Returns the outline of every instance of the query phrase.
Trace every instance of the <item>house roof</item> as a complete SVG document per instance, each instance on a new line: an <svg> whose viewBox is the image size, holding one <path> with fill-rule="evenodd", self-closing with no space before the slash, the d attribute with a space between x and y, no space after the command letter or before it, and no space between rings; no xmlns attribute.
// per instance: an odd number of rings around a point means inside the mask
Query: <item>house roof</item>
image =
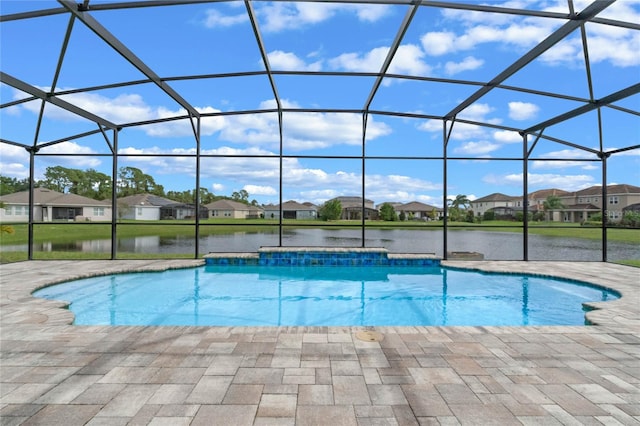
<svg viewBox="0 0 640 426"><path fill-rule="evenodd" d="M126 204L130 206L150 206L161 207L170 205L181 204L177 202L166 198L151 194L145 193L141 194L136 194L119 198L118 199L118 204Z"/></svg>
<svg viewBox="0 0 640 426"><path fill-rule="evenodd" d="M48 188L34 188L34 205L76 206L110 206L110 201L104 200L96 200L75 194L61 193ZM29 205L29 191L16 192L18 193L8 194L0 197L0 201L9 204Z"/></svg>
<svg viewBox="0 0 640 426"><path fill-rule="evenodd" d="M404 211L429 211L438 210L442 210L444 209L416 201L413 201L408 203L400 205L394 209Z"/></svg>
<svg viewBox="0 0 640 426"><path fill-rule="evenodd" d="M316 207L304 205L292 200L282 203L282 211L288 210L309 211L315 211ZM266 210L280 210L280 205L268 205L263 207Z"/></svg>
<svg viewBox="0 0 640 426"><path fill-rule="evenodd" d="M555 188L550 189L544 189L532 192L528 195L530 199L545 199L550 196L563 196L570 195L570 192Z"/></svg>
<svg viewBox="0 0 640 426"><path fill-rule="evenodd" d="M225 199L221 199L212 202L205 205L206 208L210 210L223 210L246 211L259 211L261 210L258 206L249 205L239 202L232 200Z"/></svg>
<svg viewBox="0 0 640 426"><path fill-rule="evenodd" d="M567 211L568 210L583 211L587 210L592 211L597 211L601 210L600 208L592 204L587 203L585 204L579 204L569 205L559 210Z"/></svg>
<svg viewBox="0 0 640 426"><path fill-rule="evenodd" d="M618 184L614 185L607 185L607 195L632 194L640 194L640 187L628 184ZM602 186L597 185L578 191L574 192L575 196L602 195Z"/></svg>
<svg viewBox="0 0 640 426"><path fill-rule="evenodd" d="M492 193L492 194L473 200L472 203L485 202L506 201L511 201L515 198L501 193Z"/></svg>
<svg viewBox="0 0 640 426"><path fill-rule="evenodd" d="M640 203L634 203L623 208L623 211L629 211L640 212Z"/></svg>
<svg viewBox="0 0 640 426"><path fill-rule="evenodd" d="M352 207L362 206L363 201L363 197L353 196L340 196L333 199L338 200L343 208ZM373 201L365 198L364 201L365 204L373 204Z"/></svg>

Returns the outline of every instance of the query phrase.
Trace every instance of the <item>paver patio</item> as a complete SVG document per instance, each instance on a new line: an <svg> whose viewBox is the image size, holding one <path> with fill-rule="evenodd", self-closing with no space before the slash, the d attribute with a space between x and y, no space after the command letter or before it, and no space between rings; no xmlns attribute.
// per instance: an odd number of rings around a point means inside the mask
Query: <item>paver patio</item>
<svg viewBox="0 0 640 426"><path fill-rule="evenodd" d="M493 327L197 327L72 326L73 316L62 303L33 298L31 291L55 282L98 274L202 265L202 260L152 261L33 261L0 265L0 424L5 425L333 425L483 425L640 424L640 269L601 262L442 262L448 265L513 272L526 272L579 279L621 291L622 299L596 304L600 309L587 313L593 326ZM380 341L362 341L357 336L361 330L373 330L385 337Z"/></svg>

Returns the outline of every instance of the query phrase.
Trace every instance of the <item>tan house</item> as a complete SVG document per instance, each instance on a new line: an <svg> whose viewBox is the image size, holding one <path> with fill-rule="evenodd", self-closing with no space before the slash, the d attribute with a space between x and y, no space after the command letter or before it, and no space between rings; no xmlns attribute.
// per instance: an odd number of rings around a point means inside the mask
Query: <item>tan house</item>
<svg viewBox="0 0 640 426"><path fill-rule="evenodd" d="M477 217L482 217L484 213L490 210L493 210L500 207L513 209L516 198L512 196L510 196L500 193L494 193L471 201L470 206L471 209Z"/></svg>
<svg viewBox="0 0 640 426"><path fill-rule="evenodd" d="M34 222L77 221L111 221L112 215L111 201L100 201L74 194L62 193L44 188L34 188L33 217ZM4 207L0 209L0 222L29 222L29 191L16 192L18 193L8 194L0 197Z"/></svg>
<svg viewBox="0 0 640 426"><path fill-rule="evenodd" d="M529 194L528 198L529 202L528 207L529 211L535 212L538 211L544 211L544 202L551 196L555 196L559 198L572 194L570 192L559 189L552 188L554 189L544 189L533 192ZM516 207L524 207L521 202L522 198L521 197L516 200Z"/></svg>
<svg viewBox="0 0 640 426"><path fill-rule="evenodd" d="M261 217L263 210L258 207L227 199L220 199L205 205L209 213L209 218L214 218L218 219L222 218L245 219L256 219Z"/></svg>
<svg viewBox="0 0 640 426"><path fill-rule="evenodd" d="M363 206L363 198L355 196L340 196L333 199L338 201L341 203L342 211L340 219L347 220L359 220L362 218ZM375 208L374 201L368 199L364 199L365 219L372 220L376 220L378 217L378 209Z"/></svg>
<svg viewBox="0 0 640 426"><path fill-rule="evenodd" d="M602 197L602 186L594 186L578 191L564 195L559 197L565 207L561 210L554 213L554 220L560 220L566 222L579 222L587 220L594 214L598 214L602 212L603 206L610 221L618 221L622 219L624 208L640 202L640 187L627 184L607 185L606 201Z"/></svg>
<svg viewBox="0 0 640 426"><path fill-rule="evenodd" d="M549 196L556 196L565 207L548 212L548 220L560 222L582 222L588 220L594 215L602 213L603 203L601 186L594 186L575 192L570 192L558 189L545 189L529 193L527 210L532 213L544 211L544 203ZM607 198L604 205L610 221L620 221L624 213L624 209L634 204L640 203L640 187L627 184L607 185ZM491 210L495 212L497 216L512 216L518 211L522 212L524 208L522 197L513 197L499 193L494 193L471 202L471 208L477 216L483 216L485 212Z"/></svg>
<svg viewBox="0 0 640 426"><path fill-rule="evenodd" d="M444 209L416 201L411 202L394 206L395 211L399 214L403 211L407 220L441 220L444 216Z"/></svg>

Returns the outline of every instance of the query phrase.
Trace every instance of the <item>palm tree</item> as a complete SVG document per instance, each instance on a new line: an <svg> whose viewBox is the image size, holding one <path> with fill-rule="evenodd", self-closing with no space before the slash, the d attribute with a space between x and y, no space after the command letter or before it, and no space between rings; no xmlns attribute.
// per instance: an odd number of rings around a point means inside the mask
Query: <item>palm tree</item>
<svg viewBox="0 0 640 426"><path fill-rule="evenodd" d="M565 208L561 200L558 196L553 195L549 195L543 203L543 208L546 214L547 218L548 221L549 219L548 215L550 211L555 210L557 210Z"/></svg>
<svg viewBox="0 0 640 426"><path fill-rule="evenodd" d="M460 210L465 209L470 205L470 201L466 195L460 194L450 201L450 211L449 216L452 221L456 221L460 220L462 215Z"/></svg>
<svg viewBox="0 0 640 426"><path fill-rule="evenodd" d="M469 206L470 206L471 202L466 195L460 194L458 195L457 195L455 199L451 201L451 206L452 208L461 209L465 209Z"/></svg>

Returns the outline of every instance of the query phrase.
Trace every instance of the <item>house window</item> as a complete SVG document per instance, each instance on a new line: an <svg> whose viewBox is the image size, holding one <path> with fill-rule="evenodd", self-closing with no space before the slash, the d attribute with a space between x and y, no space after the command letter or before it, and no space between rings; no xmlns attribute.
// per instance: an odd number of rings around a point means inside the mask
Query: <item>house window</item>
<svg viewBox="0 0 640 426"><path fill-rule="evenodd" d="M6 207L5 208L5 214L6 216L10 216L13 215L13 206L8 206Z"/></svg>
<svg viewBox="0 0 640 426"><path fill-rule="evenodd" d="M609 212L608 210L608 215L610 219L615 220L619 219L620 217L620 212L618 211L614 211L610 210Z"/></svg>
<svg viewBox="0 0 640 426"><path fill-rule="evenodd" d="M618 196L613 196L609 197L609 204L617 204L619 203Z"/></svg>
<svg viewBox="0 0 640 426"><path fill-rule="evenodd" d="M13 206L13 212L11 213L17 216L26 215L28 214L28 207L24 206ZM12 209L10 208L7 210L11 211Z"/></svg>
<svg viewBox="0 0 640 426"><path fill-rule="evenodd" d="M583 204L584 202L583 198L579 198L578 201L579 204Z"/></svg>
<svg viewBox="0 0 640 426"><path fill-rule="evenodd" d="M140 207L138 207L137 210L137 214L138 216L142 216L143 212L143 209Z"/></svg>
<svg viewBox="0 0 640 426"><path fill-rule="evenodd" d="M105 211L104 207L94 207L93 210L93 216L103 216L105 215Z"/></svg>

